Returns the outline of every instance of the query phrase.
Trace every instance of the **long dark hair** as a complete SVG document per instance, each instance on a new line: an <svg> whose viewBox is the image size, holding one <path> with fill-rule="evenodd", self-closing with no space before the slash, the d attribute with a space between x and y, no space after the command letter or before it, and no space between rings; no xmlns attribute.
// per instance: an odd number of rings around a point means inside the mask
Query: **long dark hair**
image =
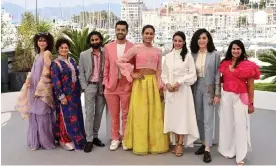
<svg viewBox="0 0 276 166"><path fill-rule="evenodd" d="M54 47L54 39L52 35L48 32L38 32L40 33L35 34L34 39L33 37L34 46L36 53L40 53L40 49L38 45L38 41L40 38L44 38L45 39L47 43L47 48L46 46L45 51L47 50L51 52L52 52L52 51Z"/></svg>
<svg viewBox="0 0 276 166"><path fill-rule="evenodd" d="M212 52L216 50L211 34L205 29L198 29L193 35L192 37L190 46L191 52L195 54L198 53L199 50L198 41L201 34L205 33L208 39L207 48L208 52Z"/></svg>
<svg viewBox="0 0 276 166"><path fill-rule="evenodd" d="M182 50L180 54L182 58L182 61L186 60L185 59L185 57L188 51L186 44L186 38L185 34L181 31L177 31L173 36L173 41L176 35L177 36L181 37L184 42L184 44L182 48ZM174 49L174 44L173 47Z"/></svg>
<svg viewBox="0 0 276 166"><path fill-rule="evenodd" d="M237 60L233 67L234 68L236 68L239 63L244 60L247 60L248 57L246 53L245 47L242 41L240 40L235 40L231 42L226 53L226 55L224 59L223 59L221 63L224 61L231 60L232 60L232 48L235 43L238 47L240 47L242 51L242 52L240 56Z"/></svg>

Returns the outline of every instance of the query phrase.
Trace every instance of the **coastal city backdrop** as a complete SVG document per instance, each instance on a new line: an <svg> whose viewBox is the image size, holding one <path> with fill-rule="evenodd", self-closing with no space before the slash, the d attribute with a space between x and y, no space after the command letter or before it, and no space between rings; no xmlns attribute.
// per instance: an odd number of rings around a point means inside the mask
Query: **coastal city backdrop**
<svg viewBox="0 0 276 166"><path fill-rule="evenodd" d="M3 0L1 14L1 43L2 53L10 54L7 61L9 73L12 71L26 71L30 70L33 59L32 51L33 47L30 39L35 33L43 31L49 31L57 38L60 36L67 36L72 42L74 46L71 50L72 56L77 60L81 51L85 50L88 45L81 45L86 38L87 33L95 29L99 30L105 37L104 44L116 38L114 29L115 23L119 20L124 20L128 22L129 28L127 39L134 43L141 43L141 30L144 25L149 24L153 25L156 29L154 45L162 50L164 55L172 49L172 36L177 31L183 31L187 38L187 43L189 43L192 36L195 31L200 28L206 28L212 35L217 50L221 52L222 58L230 42L235 39L239 39L243 41L251 60L261 66L269 64L260 60L259 55L272 49L276 50L276 0L198 0L194 1L182 0L112 0L92 1L84 0L80 1L66 0L50 0L46 1L36 0ZM259 81L268 83L276 78L273 76Z"/></svg>

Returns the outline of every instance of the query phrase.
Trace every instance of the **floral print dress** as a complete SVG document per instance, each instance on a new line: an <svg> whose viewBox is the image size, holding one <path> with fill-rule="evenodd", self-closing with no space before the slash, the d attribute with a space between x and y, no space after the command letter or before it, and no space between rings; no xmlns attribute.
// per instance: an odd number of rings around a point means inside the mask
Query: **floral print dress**
<svg viewBox="0 0 276 166"><path fill-rule="evenodd" d="M54 98L56 105L56 118L55 135L58 141L64 144L73 142L76 149L83 149L86 143L85 133L81 102L80 98L81 96L81 88L78 77L79 73L76 62L71 58L69 56L68 60L60 56L51 64L51 79L53 87L54 94ZM66 97L68 104L66 105L61 104L61 98Z"/></svg>

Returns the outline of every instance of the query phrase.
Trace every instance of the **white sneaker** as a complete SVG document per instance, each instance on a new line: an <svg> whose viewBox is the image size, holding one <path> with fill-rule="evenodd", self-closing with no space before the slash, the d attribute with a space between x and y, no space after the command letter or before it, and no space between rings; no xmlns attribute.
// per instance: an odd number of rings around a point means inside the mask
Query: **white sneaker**
<svg viewBox="0 0 276 166"><path fill-rule="evenodd" d="M116 150L116 148L117 150L120 144L120 141L118 140L113 140L111 141L110 150L112 151Z"/></svg>
<svg viewBox="0 0 276 166"><path fill-rule="evenodd" d="M125 147L123 142L122 140L122 144L123 150L128 151L126 150L130 150L126 147Z"/></svg>

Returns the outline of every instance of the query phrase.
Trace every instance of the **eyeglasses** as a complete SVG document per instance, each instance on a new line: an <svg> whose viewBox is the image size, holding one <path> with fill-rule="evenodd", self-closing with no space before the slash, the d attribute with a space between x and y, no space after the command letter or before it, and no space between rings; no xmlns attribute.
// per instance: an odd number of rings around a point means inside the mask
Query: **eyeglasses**
<svg viewBox="0 0 276 166"><path fill-rule="evenodd" d="M39 36L42 35L46 35L46 36L50 34L47 32L40 32L35 35Z"/></svg>

